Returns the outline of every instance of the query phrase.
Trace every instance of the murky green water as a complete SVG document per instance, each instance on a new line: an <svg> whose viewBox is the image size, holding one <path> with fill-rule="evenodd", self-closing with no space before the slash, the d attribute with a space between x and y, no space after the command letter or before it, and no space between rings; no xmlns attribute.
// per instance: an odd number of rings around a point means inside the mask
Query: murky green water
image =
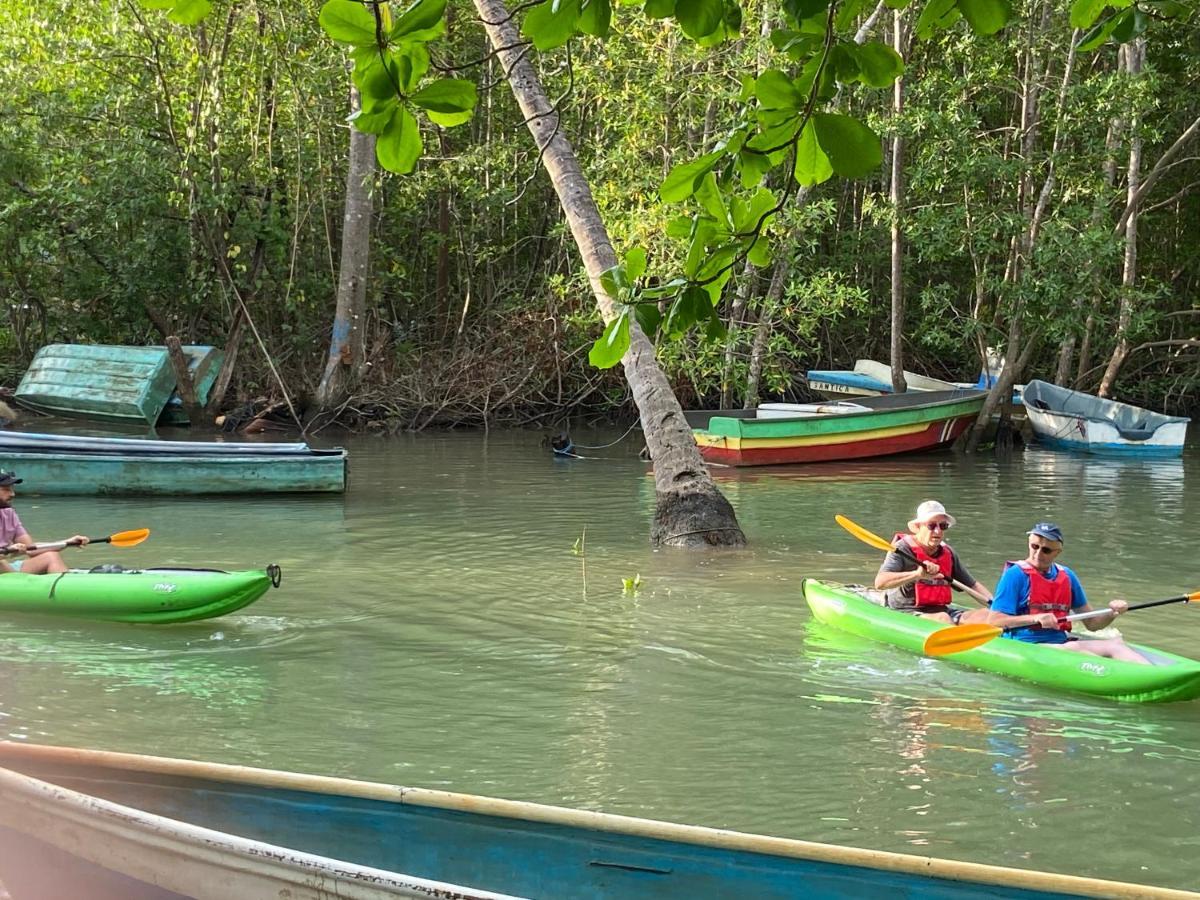
<svg viewBox="0 0 1200 900"><path fill-rule="evenodd" d="M1119 596L1145 601L1200 588L1200 454L1169 462L1107 462L1032 450L1003 463L941 455L769 471L721 470L718 476L753 544L734 553L652 552L646 542L654 490L633 441L586 453L598 459L554 460L532 432L351 440L351 490L343 498L17 500L26 525L41 539L149 526L153 536L139 548L79 550L78 561L247 567L281 563L284 585L241 616L161 628L13 620L0 630L0 733L10 738L222 761L436 787L852 845L1183 887L1200 886L1200 702L1143 708L1073 697L872 644L814 624L797 591L802 577L869 581L880 556L833 524L839 512L884 535L901 528L920 499L939 497L961 521L951 540L977 576L993 585L1005 559L1023 555L1025 528L1051 517L1067 532L1067 555L1096 602ZM1119 623L1129 639L1200 657L1200 610L1179 605L1132 614ZM579 433L576 443L597 445L618 435ZM637 594L623 593L622 579L641 576Z"/></svg>

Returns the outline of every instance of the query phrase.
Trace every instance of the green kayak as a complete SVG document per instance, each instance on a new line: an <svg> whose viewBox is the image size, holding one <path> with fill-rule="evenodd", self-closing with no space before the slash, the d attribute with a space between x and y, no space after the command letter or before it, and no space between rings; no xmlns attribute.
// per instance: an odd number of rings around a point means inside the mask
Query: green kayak
<svg viewBox="0 0 1200 900"><path fill-rule="evenodd" d="M1200 696L1200 662L1140 645L1130 645L1153 662L1150 666L1076 653L1008 638L998 638L969 651L941 657L952 662L1053 687L1128 702L1164 702L1186 700ZM869 639L887 643L921 654L926 637L934 631L950 626L887 609L850 588L806 578L801 588L816 620Z"/></svg>
<svg viewBox="0 0 1200 900"><path fill-rule="evenodd" d="M175 568L125 569L118 566L101 566L91 570L73 570L60 574L33 575L17 572L0 575L0 614L17 613L148 624L167 624L210 618L238 610L257 600L273 585L278 586L280 578L279 566L271 565L262 570L227 572L218 570Z"/></svg>

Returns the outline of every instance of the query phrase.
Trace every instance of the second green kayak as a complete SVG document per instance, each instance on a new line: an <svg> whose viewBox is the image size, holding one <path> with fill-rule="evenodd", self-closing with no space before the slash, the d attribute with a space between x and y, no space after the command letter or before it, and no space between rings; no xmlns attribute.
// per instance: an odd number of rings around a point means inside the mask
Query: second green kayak
<svg viewBox="0 0 1200 900"><path fill-rule="evenodd" d="M1053 687L1128 702L1167 702L1193 699L1200 696L1200 662L1145 646L1130 645L1154 663L1150 666L1082 654L1013 639L998 638L969 651L940 658L952 662ZM950 626L891 610L844 586L808 579L801 584L804 596L817 621L874 640L887 643L921 654L926 637L936 630Z"/></svg>
<svg viewBox="0 0 1200 900"><path fill-rule="evenodd" d="M18 572L0 575L0 614L16 613L147 624L168 624L210 618L238 610L257 600L273 585L278 586L280 579L279 567L272 565L260 570L227 572L218 570L173 568L125 569L118 567L99 567L93 570L73 570L60 574L35 575Z"/></svg>

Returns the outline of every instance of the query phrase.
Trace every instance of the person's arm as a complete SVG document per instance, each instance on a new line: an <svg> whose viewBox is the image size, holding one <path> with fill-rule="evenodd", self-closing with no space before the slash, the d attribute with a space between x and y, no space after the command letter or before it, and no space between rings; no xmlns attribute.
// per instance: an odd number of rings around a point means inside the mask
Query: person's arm
<svg viewBox="0 0 1200 900"><path fill-rule="evenodd" d="M960 584L963 590L984 606L990 605L994 595L990 590L971 575L957 554L955 554L952 571L952 579Z"/></svg>
<svg viewBox="0 0 1200 900"><path fill-rule="evenodd" d="M56 552L57 548L31 549L37 542L26 532L22 532L13 543L9 545L9 549L18 553L22 553L31 558L45 553ZM76 535L67 540L68 546L84 546L90 541L85 535Z"/></svg>
<svg viewBox="0 0 1200 900"><path fill-rule="evenodd" d="M1127 610L1128 606L1127 602L1123 600L1113 600L1108 603L1109 614L1083 620L1088 630L1097 630L1107 627L1112 624L1116 617ZM1072 570L1063 566L1068 576L1071 585L1072 599L1071 607L1073 613L1086 613L1092 611L1082 584Z"/></svg>
<svg viewBox="0 0 1200 900"><path fill-rule="evenodd" d="M892 590L913 584L925 577L936 577L940 570L931 562L925 563L923 567L895 552L889 552L876 575L874 585L878 590Z"/></svg>
<svg viewBox="0 0 1200 900"><path fill-rule="evenodd" d="M1057 622L1053 614L1032 615L1021 611L1026 608L1029 585L1028 577L1017 566L1012 566L1004 572L998 584L988 612L987 624L998 627L1032 627L1057 628Z"/></svg>

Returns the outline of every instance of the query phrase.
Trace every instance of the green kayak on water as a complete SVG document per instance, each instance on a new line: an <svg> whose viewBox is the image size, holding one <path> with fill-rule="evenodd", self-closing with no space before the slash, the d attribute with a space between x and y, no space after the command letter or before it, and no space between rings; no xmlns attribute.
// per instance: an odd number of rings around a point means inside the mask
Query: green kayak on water
<svg viewBox="0 0 1200 900"><path fill-rule="evenodd" d="M1052 687L1128 702L1163 702L1187 700L1200 696L1200 662L1144 646L1130 645L1154 664L1144 665L1065 651L1056 648L1008 638L997 638L970 650L939 658L955 663ZM933 632L951 626L896 611L877 604L856 589L806 578L801 588L814 617L823 624L920 654L926 638Z"/></svg>
<svg viewBox="0 0 1200 900"><path fill-rule="evenodd" d="M101 566L91 570L71 570L65 573L37 575L16 572L0 575L0 615L27 614L147 624L166 624L191 621L224 615L243 608L258 599L272 586L279 586L280 568L272 564L264 569L230 572L208 569L167 568L125 569L119 566Z"/></svg>

